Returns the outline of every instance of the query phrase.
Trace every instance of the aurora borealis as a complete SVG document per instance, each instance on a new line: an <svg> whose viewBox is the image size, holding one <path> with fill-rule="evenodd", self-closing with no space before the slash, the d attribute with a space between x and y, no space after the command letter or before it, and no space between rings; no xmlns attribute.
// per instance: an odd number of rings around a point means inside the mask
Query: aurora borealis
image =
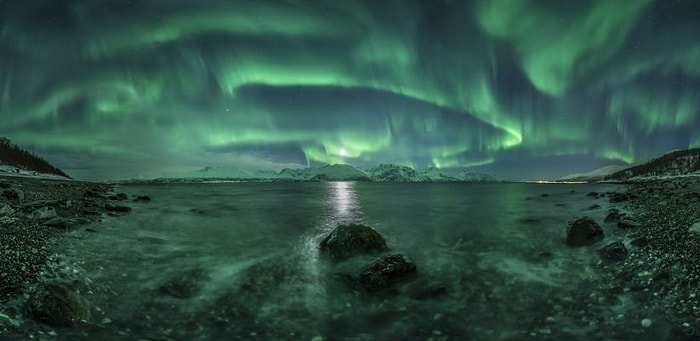
<svg viewBox="0 0 700 341"><path fill-rule="evenodd" d="M559 1L493 0L473 1L425 0L368 1L96 0L0 0L0 135L29 148L78 178L101 179L136 176L212 165L271 170L329 163L348 163L361 169L381 163L396 163L421 168L471 169L513 178L553 177L607 165L638 162L670 150L700 145L700 1L627 0Z"/></svg>

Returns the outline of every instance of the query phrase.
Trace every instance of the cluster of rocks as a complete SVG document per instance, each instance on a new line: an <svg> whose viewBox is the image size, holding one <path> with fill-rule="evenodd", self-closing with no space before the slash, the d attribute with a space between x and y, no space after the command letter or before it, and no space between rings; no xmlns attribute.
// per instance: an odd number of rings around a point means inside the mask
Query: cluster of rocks
<svg viewBox="0 0 700 341"><path fill-rule="evenodd" d="M391 289L396 285L412 278L417 274L417 266L408 256L397 253L388 253L389 249L384 238L374 229L368 226L357 224L339 225L321 241L319 247L322 253L336 261L343 260L360 255L386 253L362 268L357 276L348 275L342 276L351 284L371 292L385 291Z"/></svg>
<svg viewBox="0 0 700 341"><path fill-rule="evenodd" d="M565 243L571 247L583 247L595 245L605 238L605 232L599 223L594 219L588 216L581 216L570 220L567 225ZM611 207L603 220L603 224L616 226L618 229L635 231L643 225L634 219L627 216L627 213L621 212L619 208ZM609 243L597 251L603 261L618 262L625 260L629 256L629 251L626 246L620 239ZM615 204L624 203L638 198L638 194L623 192L614 192L604 193L590 192L586 196L598 199L607 197L609 203ZM596 204L589 207L588 210L596 210L603 207ZM632 246L638 246L636 242L632 242Z"/></svg>
<svg viewBox="0 0 700 341"><path fill-rule="evenodd" d="M8 177L0 179L0 260L0 303L7 307L22 297L27 297L23 313L39 322L59 326L71 325L89 318L89 310L85 302L64 283L39 283L42 274L52 254L49 242L67 231L82 227L86 227L86 231L97 232L86 225L99 221L104 215L118 215L128 212L132 209L120 203L130 199L124 193L111 193L112 187L106 184L88 183L82 182ZM17 327L15 323L0 323L0 332L9 327ZM133 199L140 201L149 201L147 196ZM3 316L7 316L6 312L0 311ZM17 321L8 317L7 321Z"/></svg>
<svg viewBox="0 0 700 341"><path fill-rule="evenodd" d="M664 332L667 339L694 340L700 338L700 301L697 294L697 285L700 281L700 223L700 178L692 177L677 178L631 183L626 192L600 194L592 197L598 198L607 197L610 204L621 205L620 209L611 208L601 224L605 227L617 227L606 232L629 241L616 240L597 250L603 261L599 268L601 277L597 285L600 296L610 302L618 301L622 295L628 295L648 310L664 316L662 320L668 326ZM593 247L605 239L605 233L599 224L591 217L581 217L572 220L567 227L566 243L573 247ZM646 317L638 324L643 328L650 328L652 320Z"/></svg>

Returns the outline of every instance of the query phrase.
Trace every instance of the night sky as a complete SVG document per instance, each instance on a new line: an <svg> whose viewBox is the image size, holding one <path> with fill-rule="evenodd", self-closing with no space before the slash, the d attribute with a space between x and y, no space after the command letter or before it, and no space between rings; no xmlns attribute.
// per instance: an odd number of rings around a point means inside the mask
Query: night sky
<svg viewBox="0 0 700 341"><path fill-rule="evenodd" d="M245 170L293 168L343 162L362 169L382 163L397 163L421 169L434 166L454 171L466 169L517 179L545 178L644 160L669 150L700 146L700 1L645 0L551 1L486 0L482 1L336 0L319 1L145 0L0 0L0 134L40 155L79 179L125 178L213 166L235 166Z"/></svg>

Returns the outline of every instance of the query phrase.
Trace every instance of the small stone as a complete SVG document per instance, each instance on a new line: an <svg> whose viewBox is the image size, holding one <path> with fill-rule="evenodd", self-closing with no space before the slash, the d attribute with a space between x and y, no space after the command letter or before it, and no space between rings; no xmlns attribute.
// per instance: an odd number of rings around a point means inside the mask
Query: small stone
<svg viewBox="0 0 700 341"><path fill-rule="evenodd" d="M311 341L323 341L323 337L321 336L316 336L312 338Z"/></svg>
<svg viewBox="0 0 700 341"><path fill-rule="evenodd" d="M105 325L107 324L111 324L112 322L112 320L110 318L106 317L102 319L101 323Z"/></svg>
<svg viewBox="0 0 700 341"><path fill-rule="evenodd" d="M644 328L648 328L652 326L652 320L647 318L646 318L641 321L641 326Z"/></svg>

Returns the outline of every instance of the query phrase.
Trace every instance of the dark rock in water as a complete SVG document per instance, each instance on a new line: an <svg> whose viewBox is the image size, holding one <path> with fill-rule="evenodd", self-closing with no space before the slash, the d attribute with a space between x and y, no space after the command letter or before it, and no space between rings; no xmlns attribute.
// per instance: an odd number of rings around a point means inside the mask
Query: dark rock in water
<svg viewBox="0 0 700 341"><path fill-rule="evenodd" d="M0 189L7 189L11 187L11 184L9 183L4 182L0 182Z"/></svg>
<svg viewBox="0 0 700 341"><path fill-rule="evenodd" d="M104 206L106 207L105 208L108 212L121 213L127 213L131 211L132 210L130 207L124 206L120 206L108 204Z"/></svg>
<svg viewBox="0 0 700 341"><path fill-rule="evenodd" d="M589 197L598 197L599 194L596 192L590 192L586 195Z"/></svg>
<svg viewBox="0 0 700 341"><path fill-rule="evenodd" d="M550 195L546 193L545 193L540 196L544 197L549 197Z"/></svg>
<svg viewBox="0 0 700 341"><path fill-rule="evenodd" d="M202 215L204 215L208 212L202 209L196 208L192 208L194 209L190 209L190 212Z"/></svg>
<svg viewBox="0 0 700 341"><path fill-rule="evenodd" d="M615 203L627 201L630 199L629 195L628 195L625 193L618 193L614 192L610 194L609 198L609 202L611 203Z"/></svg>
<svg viewBox="0 0 700 341"><path fill-rule="evenodd" d="M150 202L151 200L150 196L142 195L144 196L137 196L134 201L139 202Z"/></svg>
<svg viewBox="0 0 700 341"><path fill-rule="evenodd" d="M128 199L127 195L124 193L117 193L117 194L109 196L108 199L116 201L123 201Z"/></svg>
<svg viewBox="0 0 700 341"><path fill-rule="evenodd" d="M26 307L27 314L37 321L55 326L71 326L81 321L87 321L89 318L89 308L82 298L77 294L61 284L44 284L37 287L35 291L28 301Z"/></svg>
<svg viewBox="0 0 700 341"><path fill-rule="evenodd" d="M177 298L189 298L195 296L202 288L203 284L208 278L206 272L200 269L195 269L177 275L177 276L171 279L160 287L161 292Z"/></svg>
<svg viewBox="0 0 700 341"><path fill-rule="evenodd" d="M600 255L603 260L615 262L621 261L627 258L628 254L628 251L623 242L617 241L610 244L599 250Z"/></svg>
<svg viewBox="0 0 700 341"><path fill-rule="evenodd" d="M410 258L401 254L391 254L382 257L376 260L371 264L362 270L358 278L358 283L364 288L370 291L375 291L389 288L395 284L408 279L416 273L416 266Z"/></svg>
<svg viewBox="0 0 700 341"><path fill-rule="evenodd" d="M616 211L612 211L608 213L608 214L604 219L604 223L614 223L620 221L621 217L620 213Z"/></svg>
<svg viewBox="0 0 700 341"><path fill-rule="evenodd" d="M351 224L349 225L341 225L337 227L326 237L321 241L320 246L321 251L329 254L332 258L339 259L343 259L354 255L368 253L374 253L388 250L385 240L377 231L370 227L358 224Z"/></svg>
<svg viewBox="0 0 700 341"><path fill-rule="evenodd" d="M566 237L566 244L574 247L591 245L600 240L604 237L604 233L599 224L589 217L578 217L568 222Z"/></svg>
<svg viewBox="0 0 700 341"><path fill-rule="evenodd" d="M633 220L629 219L621 219L617 224L618 228L626 229L631 228L637 228L641 226L641 224Z"/></svg>
<svg viewBox="0 0 700 341"><path fill-rule="evenodd" d="M594 210L601 209L601 206L596 204L590 206L586 209L589 210Z"/></svg>

